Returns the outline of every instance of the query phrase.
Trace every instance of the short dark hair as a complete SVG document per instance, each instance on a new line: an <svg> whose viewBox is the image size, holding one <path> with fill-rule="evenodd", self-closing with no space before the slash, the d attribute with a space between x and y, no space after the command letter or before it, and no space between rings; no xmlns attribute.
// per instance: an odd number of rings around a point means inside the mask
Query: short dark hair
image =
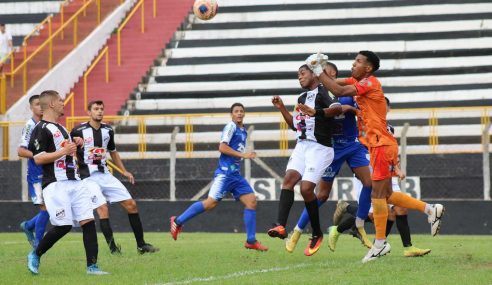
<svg viewBox="0 0 492 285"><path fill-rule="evenodd" d="M32 95L29 99L29 104L32 105L33 101L40 98L40 95L36 94L37 95Z"/></svg>
<svg viewBox="0 0 492 285"><path fill-rule="evenodd" d="M232 113L234 108L238 106L242 108L244 110L245 110L244 105L240 103L234 103L230 108L230 113Z"/></svg>
<svg viewBox="0 0 492 285"><path fill-rule="evenodd" d="M5 23L0 23L0 26L5 27Z"/></svg>
<svg viewBox="0 0 492 285"><path fill-rule="evenodd" d="M388 106L392 105L390 103L390 101L388 97L385 97L386 102L387 106Z"/></svg>
<svg viewBox="0 0 492 285"><path fill-rule="evenodd" d="M43 110L47 110L48 104L56 98L60 96L58 92L53 90L45 90L44 92L43 90L39 96L39 98L42 111Z"/></svg>
<svg viewBox="0 0 492 285"><path fill-rule="evenodd" d="M337 67L334 63L330 62L325 63L330 66L334 69L336 73L335 76L338 77L339 72Z"/></svg>
<svg viewBox="0 0 492 285"><path fill-rule="evenodd" d="M102 105L104 108L104 102L101 100L95 100L91 101L88 103L87 110L90 111L93 105Z"/></svg>
<svg viewBox="0 0 492 285"><path fill-rule="evenodd" d="M303 68L311 72L312 72L312 71L307 64L304 64L300 66L298 70L303 69Z"/></svg>
<svg viewBox="0 0 492 285"><path fill-rule="evenodd" d="M380 66L380 60L379 58L374 52L366 50L363 50L358 53L366 57L368 62L371 63L371 64L373 68L372 72L374 72L378 70Z"/></svg>

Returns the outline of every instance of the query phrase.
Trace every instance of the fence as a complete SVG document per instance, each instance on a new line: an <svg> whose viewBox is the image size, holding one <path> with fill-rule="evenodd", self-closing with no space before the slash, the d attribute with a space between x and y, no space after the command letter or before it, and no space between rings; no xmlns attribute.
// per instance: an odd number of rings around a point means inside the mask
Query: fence
<svg viewBox="0 0 492 285"><path fill-rule="evenodd" d="M124 160L126 168L135 174L137 181L135 186L128 185L130 190L138 199L154 199L175 200L198 199L206 195L217 164L218 152L218 142L224 123L229 120L229 114L194 114L188 115L134 116L106 116L104 120L114 126L117 148ZM484 125L480 125L476 131L469 125L462 126L474 136L466 136L470 143L463 144L461 135L455 135L452 140L459 140L454 147L419 145L430 141L427 136L415 137L422 134L422 126L415 126L402 123L394 126L401 145L401 163L409 178L401 185L405 191L423 199L490 199L490 123L478 116L477 121L488 122ZM244 161L243 173L258 194L259 199L276 199L288 158L295 144L295 134L291 131L287 132L280 128L282 119L279 113L248 113L245 120L250 126L247 146L256 151L259 158ZM344 165L335 183L331 199L343 198L353 199L351 170ZM22 128L24 122L11 122L1 124L4 146L13 143L18 140L8 138L9 129ZM69 117L66 124L69 129L88 118L81 117ZM16 153L8 153L12 146L2 148L3 159L15 159ZM395 110L392 118L395 123L402 114ZM459 134L466 132L453 125L454 132ZM437 126L438 134L446 126ZM443 136L438 142L447 141ZM116 171L115 175L124 180ZM21 170L12 175L20 175Z"/></svg>

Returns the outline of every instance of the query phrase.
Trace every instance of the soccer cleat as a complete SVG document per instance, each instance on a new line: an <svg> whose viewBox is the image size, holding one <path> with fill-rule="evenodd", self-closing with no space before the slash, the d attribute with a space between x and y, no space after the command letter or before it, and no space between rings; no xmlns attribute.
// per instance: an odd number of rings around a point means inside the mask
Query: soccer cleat
<svg viewBox="0 0 492 285"><path fill-rule="evenodd" d="M347 202L342 200L338 200L335 211L333 217L333 223L334 225L338 225L340 222L344 214L346 213L348 204Z"/></svg>
<svg viewBox="0 0 492 285"><path fill-rule="evenodd" d="M298 230L295 229L292 231L291 232L286 240L285 247L288 252L291 253L294 251L297 244L302 234L302 232Z"/></svg>
<svg viewBox="0 0 492 285"><path fill-rule="evenodd" d="M364 258L362 259L362 263L366 263L370 261L376 260L376 259L385 255L390 252L391 248L390 244L385 241L382 247L383 248L379 248L374 245L368 252Z"/></svg>
<svg viewBox="0 0 492 285"><path fill-rule="evenodd" d="M356 227L357 237L365 247L370 248L368 249L372 248L373 244L372 243L368 238L366 233L364 227Z"/></svg>
<svg viewBox="0 0 492 285"><path fill-rule="evenodd" d="M110 246L110 251L112 255L120 255L122 254L121 249L121 245L119 244L115 244L115 243Z"/></svg>
<svg viewBox="0 0 492 285"><path fill-rule="evenodd" d="M35 241L34 232L27 229L26 224L27 222L25 221L20 224L20 228L22 229L26 236L28 241L33 249L35 249Z"/></svg>
<svg viewBox="0 0 492 285"><path fill-rule="evenodd" d="M268 230L268 234L269 236L274 238L277 237L281 239L285 239L287 237L287 233L284 226L278 224L274 224L276 225L272 228Z"/></svg>
<svg viewBox="0 0 492 285"><path fill-rule="evenodd" d="M33 250L28 254L27 259L27 266L29 271L33 274L37 275L39 272L40 257L36 254L34 250Z"/></svg>
<svg viewBox="0 0 492 285"><path fill-rule="evenodd" d="M176 220L176 216L172 216L170 219L170 232L174 240L177 240L177 238L179 234L182 230L182 226L177 224L175 221Z"/></svg>
<svg viewBox="0 0 492 285"><path fill-rule="evenodd" d="M89 266L88 265L86 273L89 275L107 275L110 273L101 270L101 269L98 268L97 264L93 264Z"/></svg>
<svg viewBox="0 0 492 285"><path fill-rule="evenodd" d="M151 253L158 252L160 249L150 244L146 243L140 247L137 247L137 249L138 253L143 254L147 253Z"/></svg>
<svg viewBox="0 0 492 285"><path fill-rule="evenodd" d="M330 226L328 229L328 234L329 232L328 239L328 245L331 251L334 252L336 247L336 244L340 235L340 234L337 229L337 226Z"/></svg>
<svg viewBox="0 0 492 285"><path fill-rule="evenodd" d="M258 241L256 241L252 244L247 242L245 242L244 247L247 249L251 249L259 251L268 251L268 247L267 247L263 245Z"/></svg>
<svg viewBox="0 0 492 285"><path fill-rule="evenodd" d="M304 252L305 255L307 256L311 256L315 254L319 249L321 245L323 238L323 236L312 236L309 243Z"/></svg>
<svg viewBox="0 0 492 285"><path fill-rule="evenodd" d="M430 253L431 251L431 249L422 249L412 246L408 247L405 247L404 252L404 256L407 257L417 257L426 255Z"/></svg>
<svg viewBox="0 0 492 285"><path fill-rule="evenodd" d="M432 213L428 216L428 221L431 225L431 232L432 236L436 236L439 233L441 225L442 220L441 219L444 213L445 209L443 205L439 204L435 204L433 205L432 206Z"/></svg>

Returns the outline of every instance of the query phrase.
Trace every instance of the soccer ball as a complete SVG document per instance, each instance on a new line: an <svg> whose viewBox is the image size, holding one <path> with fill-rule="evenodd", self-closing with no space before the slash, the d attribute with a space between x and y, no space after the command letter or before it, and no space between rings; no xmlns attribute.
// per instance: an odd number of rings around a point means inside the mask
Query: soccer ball
<svg viewBox="0 0 492 285"><path fill-rule="evenodd" d="M202 20L209 20L213 18L216 14L218 10L218 5L216 0L195 0L193 7L193 11L196 16Z"/></svg>

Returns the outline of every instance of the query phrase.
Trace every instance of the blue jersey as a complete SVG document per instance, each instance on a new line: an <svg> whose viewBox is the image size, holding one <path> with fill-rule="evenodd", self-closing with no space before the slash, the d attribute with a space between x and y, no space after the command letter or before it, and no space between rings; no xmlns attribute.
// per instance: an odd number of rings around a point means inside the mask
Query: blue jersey
<svg viewBox="0 0 492 285"><path fill-rule="evenodd" d="M27 181L30 183L37 183L41 181L42 175L42 165L35 165L34 159L28 159ZM22 131L21 141L19 146L23 148L27 149L30 141L32 132L37 123L33 118L27 121Z"/></svg>
<svg viewBox="0 0 492 285"><path fill-rule="evenodd" d="M358 130L356 120L356 115L351 112L347 112L334 117L334 133L333 131L334 148L343 148L350 144L354 142L358 142ZM347 96L349 97L339 97L338 100L341 105L349 105L355 107L355 103L353 97Z"/></svg>
<svg viewBox="0 0 492 285"><path fill-rule="evenodd" d="M223 129L221 138L220 143L226 143L234 150L240 152L244 152L246 144L247 133L245 129L237 126L234 122L230 122ZM240 162L243 159L227 155L221 153L219 160L218 166L215 172L215 175L219 174L223 174L227 175L232 174L240 174Z"/></svg>

